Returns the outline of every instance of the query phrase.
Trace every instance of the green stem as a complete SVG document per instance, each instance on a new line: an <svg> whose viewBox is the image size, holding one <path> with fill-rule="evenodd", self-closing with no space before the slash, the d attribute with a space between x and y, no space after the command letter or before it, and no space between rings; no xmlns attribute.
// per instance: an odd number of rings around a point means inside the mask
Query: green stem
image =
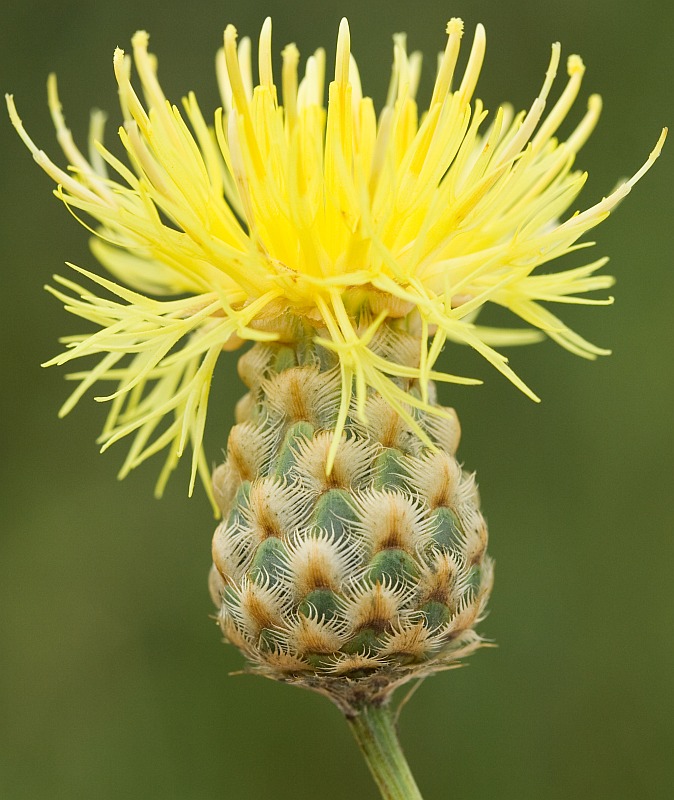
<svg viewBox="0 0 674 800"><path fill-rule="evenodd" d="M406 760L398 739L392 709L387 705L365 705L357 716L347 718L351 729L384 800L423 800Z"/></svg>

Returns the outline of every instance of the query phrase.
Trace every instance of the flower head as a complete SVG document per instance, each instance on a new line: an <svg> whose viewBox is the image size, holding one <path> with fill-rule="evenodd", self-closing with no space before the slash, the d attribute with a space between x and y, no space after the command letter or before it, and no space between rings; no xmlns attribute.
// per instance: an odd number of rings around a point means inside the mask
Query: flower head
<svg viewBox="0 0 674 800"><path fill-rule="evenodd" d="M250 42L228 25L216 64L223 105L207 123L192 92L178 108L164 97L145 31L133 36L133 59L143 93L140 97L131 84L131 57L116 49L113 61L124 120L118 132L130 166L103 147L103 114L92 114L88 158L77 148L65 123L53 75L49 80L49 105L60 144L71 166L67 172L55 165L25 132L11 97L7 97L12 122L38 163L57 182L56 194L76 217L93 221L93 252L114 280L71 266L103 291L99 294L59 275L50 290L74 314L96 324L97 332L65 338L66 350L47 364L63 364L84 356L99 357L95 366L69 376L79 384L61 411L66 414L95 382L111 382L110 411L101 439L104 449L129 434L134 436L122 475L156 452L169 449L159 492L189 442L193 449L191 486L198 472L209 486L209 470L202 445L211 378L220 353L249 341L281 340L303 334L336 353L341 375L340 411L327 466L330 470L348 414L364 416L368 391L374 389L424 438L410 407L433 412L427 390L430 380L478 383L434 369L446 340L467 343L530 397L537 399L494 346L534 341L546 335L572 352L590 359L605 352L575 333L541 303L603 304L611 299L589 299L584 294L611 286L612 278L596 274L605 258L578 268L539 274L537 268L583 245L577 241L609 214L657 159L666 133L638 172L594 206L563 218L585 182L586 174L574 169L574 159L596 124L602 102L593 94L572 133L564 141L554 138L579 93L584 67L578 55L569 57L567 85L545 114L561 54L556 43L541 89L528 111L517 114L504 105L491 118L474 95L485 52L485 30L478 25L463 76L454 75L464 28L461 20L450 20L429 107L420 115L415 98L421 67L420 53L407 54L404 35L394 36L394 65L386 103L379 114L362 89L345 19L339 27L334 74L324 103L325 53L321 48L308 58L301 80L297 47L284 48L280 91L272 73L271 21L267 19L259 36L259 83L253 87ZM401 325L418 336L419 354L411 363L390 362L369 345L383 325ZM530 329L497 330L476 325L476 315L487 302L503 306L527 323ZM396 378L415 378L422 388L418 398L403 392Z"/></svg>

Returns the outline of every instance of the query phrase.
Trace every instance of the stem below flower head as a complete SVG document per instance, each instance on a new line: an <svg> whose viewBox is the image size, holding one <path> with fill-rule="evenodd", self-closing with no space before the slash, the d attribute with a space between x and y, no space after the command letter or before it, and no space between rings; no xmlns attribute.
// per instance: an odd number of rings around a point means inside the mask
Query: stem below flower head
<svg viewBox="0 0 674 800"><path fill-rule="evenodd" d="M384 800L423 800L407 762L398 739L393 711L387 703L364 705L356 716L346 717L351 729Z"/></svg>

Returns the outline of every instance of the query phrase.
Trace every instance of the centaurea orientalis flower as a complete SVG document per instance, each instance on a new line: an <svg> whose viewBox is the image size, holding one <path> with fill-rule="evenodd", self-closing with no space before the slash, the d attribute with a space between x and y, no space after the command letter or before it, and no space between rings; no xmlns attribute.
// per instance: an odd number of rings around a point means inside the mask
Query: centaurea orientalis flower
<svg viewBox="0 0 674 800"><path fill-rule="evenodd" d="M485 30L478 25L464 76L454 76L463 30L462 21L452 19L428 110L420 115L415 98L421 69L420 53L407 54L404 35L395 36L393 72L386 102L378 117L372 100L363 94L345 20L340 26L335 67L324 108L325 53L321 48L308 58L303 79L298 78L299 53L293 44L284 48L280 92L272 74L271 21L264 22L259 45L259 83L253 88L250 42L228 25L216 64L223 104L208 124L192 92L178 108L164 97L144 31L133 36L133 57L143 91L144 103L131 85L131 58L117 48L113 59L124 121L118 132L132 167L126 166L102 145L104 116L92 114L88 159L78 150L64 121L54 76L49 80L49 103L59 142L71 167L65 172L28 138L9 96L11 119L38 163L57 182L56 194L73 213L95 220L93 252L116 281L71 266L107 293L102 297L59 275L52 291L74 313L101 328L95 333L67 338L65 352L47 363L64 364L85 356L101 356L94 367L69 376L80 383L61 411L65 415L96 382L112 382L117 387L99 398L112 404L101 439L104 449L124 436L135 436L121 475L160 450L169 449L159 491L189 442L193 448L192 485L197 471L209 486L209 470L202 446L210 381L220 353L249 341L279 341L288 314L303 320L338 358L341 376L340 411L327 466L332 464L352 398L362 419L369 388L376 390L429 443L407 407L429 410L429 380L479 383L433 369L446 340L468 343L532 399L537 398L494 347L537 340L537 331L587 359L606 352L572 331L541 302L602 304L611 298L589 299L584 294L611 286L611 277L595 274L605 259L574 269L537 275L536 269L580 246L580 237L603 220L649 168L660 151L664 135L642 168L602 201L561 221L585 182L586 174L573 169L575 157L597 123L602 101L593 94L574 131L563 142L553 138L578 95L585 67L577 55L568 59L568 83L548 113L544 113L560 60L560 47L555 44L543 84L529 111L516 114L505 105L491 118L474 95L485 52ZM376 331L388 321L415 315L420 330L418 366L386 362L369 346ZM504 306L531 326L534 330L493 330L476 325L477 312L488 302ZM410 399L396 384L395 377L418 379L421 395Z"/></svg>
<svg viewBox="0 0 674 800"><path fill-rule="evenodd" d="M452 18L428 108L421 114L416 103L422 56L407 53L404 34L394 36L394 63L388 94L380 113L363 91L345 20L339 27L334 72L325 96L326 55L321 48L308 58L301 80L297 47L283 49L280 89L273 78L270 19L263 24L258 49L258 84L254 85L250 41L228 26L215 65L223 106L207 119L192 92L176 107L163 94L145 31L132 37L133 58L116 49L113 61L124 123L118 130L129 166L103 145L103 114L92 114L88 157L78 149L65 123L54 76L48 82L49 107L69 171L59 168L29 137L9 96L11 120L38 163L57 183L56 194L93 233L92 250L112 279L70 265L101 290L101 295L59 275L50 290L74 314L95 324L96 332L65 338L66 350L47 364L64 364L88 355L100 358L94 366L68 376L79 384L61 410L66 414L95 383L112 383L109 414L101 438L103 450L126 435L134 437L120 475L166 449L158 493L189 443L193 451L190 492L199 473L222 520L214 536L211 587L221 629L261 673L325 693L346 712L366 753L368 740L368 719L400 684L450 666L482 643L474 628L484 612L493 576L475 483L455 459L460 433L455 413L436 401L435 382L480 383L439 369L436 363L447 342L468 344L530 398L538 399L497 348L550 338L571 352L590 359L608 352L571 330L546 304L610 304L611 298L586 295L612 286L613 278L598 273L606 258L566 270L540 271L552 260L588 245L581 237L607 217L657 159L667 132L635 175L588 209L568 215L587 177L575 168L575 158L598 122L602 101L593 94L566 139L555 138L580 93L584 64L577 55L567 59L568 80L555 101L550 99L561 56L555 43L541 88L527 112L503 106L490 116L475 94L485 52L485 30L478 25L463 75L455 75L464 23ZM225 462L211 477L203 442L211 379L221 352L255 344L240 360L239 372L250 391L239 404ZM504 307L529 326L500 329L479 325L478 314L489 303ZM411 798L416 790L401 766L400 784ZM132 83L132 60L143 91L139 97Z"/></svg>

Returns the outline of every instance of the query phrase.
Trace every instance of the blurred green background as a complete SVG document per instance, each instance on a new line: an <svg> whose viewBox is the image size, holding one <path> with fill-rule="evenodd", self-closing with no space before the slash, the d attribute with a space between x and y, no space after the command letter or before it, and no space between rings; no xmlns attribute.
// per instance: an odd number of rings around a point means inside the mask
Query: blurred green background
<svg viewBox="0 0 674 800"><path fill-rule="evenodd" d="M227 675L243 664L236 650L220 643L206 588L213 518L203 495L186 498L186 469L174 477L163 502L153 500L154 463L119 484L114 477L122 452L97 456L95 441L105 410L89 399L63 422L55 414L67 391L62 371L38 366L57 349L56 337L80 328L41 287L68 260L91 268L86 234L51 195L51 183L32 162L5 119L0 118L2 393L0 580L0 797L8 800L141 798L156 799L375 798L375 790L339 713L321 698L258 678ZM490 614L481 629L500 646L474 655L468 667L427 681L402 715L402 738L426 800L445 798L672 798L674 615L672 512L674 508L672 215L673 140L657 165L619 210L596 231L596 256L612 254L610 269L618 278L615 307L570 310L569 318L587 338L615 349L612 357L591 365L548 344L512 352L512 363L544 399L537 407L467 351L446 352L456 370L489 378L484 388L445 388L442 400L456 406L463 424L462 460L478 474L498 572ZM492 110L504 98L527 108L541 83L553 40L584 56L588 71L577 115L590 91L601 91L606 105L600 126L578 160L592 174L580 201L589 206L642 163L664 124L674 122L671 88L674 5L655 0L640 3L574 0L562 4L487 0L403 3L398 0L321 5L303 0L249 0L245 4L71 0L23 0L3 9L0 55L0 88L14 93L28 131L52 155L58 154L46 106L45 78L56 70L69 125L82 138L91 106L106 107L117 125L111 55L140 26L150 31L166 94L175 99L194 88L205 110L218 103L212 59L227 21L255 37L266 14L274 17L275 52L294 40L304 55L324 43L333 54L338 20L347 14L366 90L381 104L387 86L393 33L404 29L433 65L449 16L464 16L470 36L478 20L487 26L488 51L478 93ZM211 408L209 447L213 459L224 445L239 387L231 357L222 371Z"/></svg>

